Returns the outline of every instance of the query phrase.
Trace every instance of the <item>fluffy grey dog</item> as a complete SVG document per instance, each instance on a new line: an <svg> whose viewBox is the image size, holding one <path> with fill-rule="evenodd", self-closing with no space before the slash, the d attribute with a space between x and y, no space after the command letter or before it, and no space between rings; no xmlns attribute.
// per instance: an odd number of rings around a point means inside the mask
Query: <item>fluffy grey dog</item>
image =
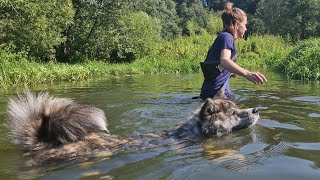
<svg viewBox="0 0 320 180"><path fill-rule="evenodd" d="M7 111L8 122L10 127L10 135L13 143L17 145L24 151L24 155L34 160L33 164L38 164L44 162L54 162L62 160L68 160L88 156L106 156L111 155L120 151L129 151L137 149L143 149L155 146L155 139L161 140L169 138L175 140L199 141L204 138L215 136L220 136L235 130L246 128L256 123L259 117L258 111L254 108L246 109L239 109L233 102L223 99L208 99L201 105L199 109L195 110L187 121L170 129L155 133L150 133L143 136L127 137L111 135L107 129L107 125L104 112L100 109L92 105L75 103L72 99L62 98L56 98L51 96L47 93L39 93L38 95L28 92L16 97L10 98Z"/></svg>

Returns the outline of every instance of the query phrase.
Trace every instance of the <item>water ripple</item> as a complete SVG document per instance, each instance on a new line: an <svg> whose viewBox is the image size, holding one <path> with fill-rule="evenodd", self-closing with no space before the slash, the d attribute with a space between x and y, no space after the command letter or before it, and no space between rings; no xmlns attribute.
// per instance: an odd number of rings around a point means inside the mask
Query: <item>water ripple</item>
<svg viewBox="0 0 320 180"><path fill-rule="evenodd" d="M303 96L299 97L289 98L291 100L295 101L299 101L313 103L320 104L320 97L318 96Z"/></svg>
<svg viewBox="0 0 320 180"><path fill-rule="evenodd" d="M316 118L320 118L320 114L315 113L311 113L310 112L309 117Z"/></svg>
<svg viewBox="0 0 320 180"><path fill-rule="evenodd" d="M320 151L320 142L316 142L318 143L294 143L293 146L294 148L304 150L315 150Z"/></svg>
<svg viewBox="0 0 320 180"><path fill-rule="evenodd" d="M250 154L243 154L240 152L233 153L212 160L220 166L230 170L237 171L247 171L257 169L262 166L268 164L271 158L276 158L281 156L290 148L290 144L286 142L281 142L275 145L265 146L264 147L264 148L260 150Z"/></svg>
<svg viewBox="0 0 320 180"><path fill-rule="evenodd" d="M280 128L294 130L304 130L304 128L299 127L295 125L283 123L280 123L280 122L268 119L261 119L256 123L258 124L265 127L270 128Z"/></svg>

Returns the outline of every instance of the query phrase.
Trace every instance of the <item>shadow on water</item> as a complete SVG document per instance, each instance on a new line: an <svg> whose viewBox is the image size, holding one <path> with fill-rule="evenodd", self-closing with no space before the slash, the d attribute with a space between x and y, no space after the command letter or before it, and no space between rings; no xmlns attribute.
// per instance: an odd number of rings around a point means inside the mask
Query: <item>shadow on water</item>
<svg viewBox="0 0 320 180"><path fill-rule="evenodd" d="M4 119L5 113L5 108L8 96L24 90L20 88L2 90L0 100L0 144L0 177L11 179L31 179L35 178L50 179L210 179L214 178L233 179L268 179L272 178L283 179L317 179L320 175L320 96L319 83L313 82L288 81L276 74L266 72L269 82L261 86L256 86L240 78L231 81L236 104L241 107L258 107L261 118L255 126L220 137L211 138L201 142L194 143L168 144L144 151L126 152L108 157L80 159L73 161L51 166L38 168L28 168L21 166L24 162L22 154L10 141L8 137L8 128ZM48 91L55 96L72 98L79 102L92 103L105 110L109 124L108 128L112 134L123 135L136 135L168 128L186 120L189 114L200 105L201 101L190 99L198 94L202 81L201 73L190 75L175 75L127 77L74 83L66 83L28 87L33 91Z"/></svg>

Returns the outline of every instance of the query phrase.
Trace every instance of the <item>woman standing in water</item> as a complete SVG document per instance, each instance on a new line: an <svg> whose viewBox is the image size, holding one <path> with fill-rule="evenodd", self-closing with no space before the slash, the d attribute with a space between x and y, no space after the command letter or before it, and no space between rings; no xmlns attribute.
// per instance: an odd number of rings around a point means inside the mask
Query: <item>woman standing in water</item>
<svg viewBox="0 0 320 180"><path fill-rule="evenodd" d="M253 82L256 84L262 84L268 81L265 76L259 72L252 72L245 69L236 64L236 48L235 43L238 39L243 37L245 32L247 31L246 24L247 26L247 17L246 13L242 10L238 8L233 8L233 3L227 3L225 9L222 13L221 16L223 23L223 31L218 35L213 44L209 50L205 61L201 63L201 67L204 75L204 81L201 90L201 99L204 100L207 98L216 96L219 91L224 93L226 98L230 98L231 93L229 81L230 77L234 77L237 75L244 77L248 80Z"/></svg>

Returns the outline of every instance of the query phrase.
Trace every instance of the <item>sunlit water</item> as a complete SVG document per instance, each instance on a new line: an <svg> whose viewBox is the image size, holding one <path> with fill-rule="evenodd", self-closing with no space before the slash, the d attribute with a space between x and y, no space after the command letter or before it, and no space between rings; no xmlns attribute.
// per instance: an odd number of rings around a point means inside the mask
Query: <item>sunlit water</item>
<svg viewBox="0 0 320 180"><path fill-rule="evenodd" d="M233 92L237 105L243 108L258 107L261 118L254 127L220 137L211 138L202 142L185 144L183 143L170 146L162 146L152 149L134 152L126 152L109 157L81 159L71 162L37 168L25 168L21 152L10 141L7 135L8 128L4 119L6 106L8 98L18 92L22 92L24 88L1 89L0 102L0 175L1 179L107 179L246 179L319 179L320 175L320 96L319 83L313 82L287 81L280 76L272 73L267 73L268 83L261 86L256 86L239 77L231 81ZM200 101L191 98L198 95L202 80L201 73L191 75L162 75L113 78L102 80L95 80L84 82L43 85L28 87L32 91L48 91L55 96L64 97L69 97L79 102L93 103L105 111L109 124L108 128L112 134L123 135L136 135L168 128L186 120L189 114L200 105Z"/></svg>

